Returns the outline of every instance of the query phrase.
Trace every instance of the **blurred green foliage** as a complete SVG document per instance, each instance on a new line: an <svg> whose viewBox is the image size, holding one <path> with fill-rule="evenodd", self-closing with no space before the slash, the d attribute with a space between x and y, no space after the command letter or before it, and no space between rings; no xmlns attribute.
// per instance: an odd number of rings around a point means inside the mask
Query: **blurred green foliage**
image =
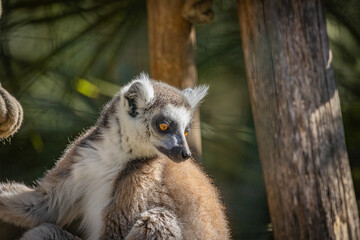
<svg viewBox="0 0 360 240"><path fill-rule="evenodd" d="M85 0L3 0L4 13L0 23L0 82L19 99L24 108L25 118L21 131L8 141L0 145L0 177L2 181L15 180L31 184L53 165L68 144L96 121L100 109L120 87L142 71L149 72L149 58L146 13L146 2L142 0L107 0L103 1ZM250 108L235 0L214 1L215 20L212 24L196 26L197 38L196 58L199 82L211 85L210 92L201 109L203 144L203 164L221 190L231 224L234 239L272 239L271 227L266 200L266 196L256 144L255 132ZM360 198L360 30L360 1L329 0L325 2L329 37L333 54L333 62L342 105L346 138L357 198Z"/></svg>

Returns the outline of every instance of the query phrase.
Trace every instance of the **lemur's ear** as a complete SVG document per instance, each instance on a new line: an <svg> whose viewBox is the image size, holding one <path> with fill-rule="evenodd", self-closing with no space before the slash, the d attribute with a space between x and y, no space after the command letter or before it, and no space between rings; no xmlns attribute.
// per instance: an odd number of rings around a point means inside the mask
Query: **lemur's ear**
<svg viewBox="0 0 360 240"><path fill-rule="evenodd" d="M205 85L201 85L191 89L193 88L188 88L183 90L182 92L185 97L186 98L193 109L199 106L199 105L208 92L209 86Z"/></svg>
<svg viewBox="0 0 360 240"><path fill-rule="evenodd" d="M124 96L126 99L128 103L130 116L135 117L136 117L138 113L137 110L139 109L143 109L149 105L152 101L154 97L154 90L148 75L143 73L139 76L139 77L132 81L129 85L125 87L124 91Z"/></svg>

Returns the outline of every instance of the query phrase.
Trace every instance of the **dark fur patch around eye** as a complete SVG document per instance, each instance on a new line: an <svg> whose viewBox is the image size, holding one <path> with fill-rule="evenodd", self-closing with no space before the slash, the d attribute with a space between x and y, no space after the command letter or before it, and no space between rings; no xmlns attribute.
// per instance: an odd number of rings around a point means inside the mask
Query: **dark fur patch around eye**
<svg viewBox="0 0 360 240"><path fill-rule="evenodd" d="M162 115L158 115L153 118L152 123L153 128L157 130L158 132L163 133L175 133L177 130L178 125L177 125L176 121L173 120ZM160 129L160 124L163 123L164 123L168 125L169 126L167 130L164 131Z"/></svg>

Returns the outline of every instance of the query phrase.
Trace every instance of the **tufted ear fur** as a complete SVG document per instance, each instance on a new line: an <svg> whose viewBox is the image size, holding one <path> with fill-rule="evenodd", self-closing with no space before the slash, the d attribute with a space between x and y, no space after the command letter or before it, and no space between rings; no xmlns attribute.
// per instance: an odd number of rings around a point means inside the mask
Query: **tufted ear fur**
<svg viewBox="0 0 360 240"><path fill-rule="evenodd" d="M199 106L199 105L204 97L206 96L208 92L209 86L205 85L201 85L191 89L193 88L188 88L183 90L182 92L185 97L188 101L192 108L194 109Z"/></svg>
<svg viewBox="0 0 360 240"><path fill-rule="evenodd" d="M129 111L130 116L135 117L137 116L138 112L139 109L143 109L147 107L152 101L154 97L154 90L148 75L143 73L140 76L134 80L124 88L124 96L128 103L129 108L128 113Z"/></svg>

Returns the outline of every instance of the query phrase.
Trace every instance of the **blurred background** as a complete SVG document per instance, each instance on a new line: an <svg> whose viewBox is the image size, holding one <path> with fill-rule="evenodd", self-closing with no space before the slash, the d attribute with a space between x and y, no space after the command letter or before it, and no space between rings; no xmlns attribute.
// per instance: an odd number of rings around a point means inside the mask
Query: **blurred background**
<svg viewBox="0 0 360 240"><path fill-rule="evenodd" d="M66 146L82 132L94 124L102 107L119 88L141 72L150 72L146 4L146 0L106 0L102 1L86 0L3 0L3 15L0 21L0 83L18 99L24 108L25 118L21 130L12 138L0 144L0 181L10 180L21 181L31 185L60 157ZM215 20L210 24L196 26L196 60L199 83L210 84L210 92L201 108L203 147L202 163L219 188L226 206L234 239L272 239L272 232L267 206L265 190L258 153L247 87L236 6L236 0L214 0ZM333 55L333 65L340 94L347 145L357 199L360 200L360 15L360 0L328 0L324 2L327 19L327 28Z"/></svg>

